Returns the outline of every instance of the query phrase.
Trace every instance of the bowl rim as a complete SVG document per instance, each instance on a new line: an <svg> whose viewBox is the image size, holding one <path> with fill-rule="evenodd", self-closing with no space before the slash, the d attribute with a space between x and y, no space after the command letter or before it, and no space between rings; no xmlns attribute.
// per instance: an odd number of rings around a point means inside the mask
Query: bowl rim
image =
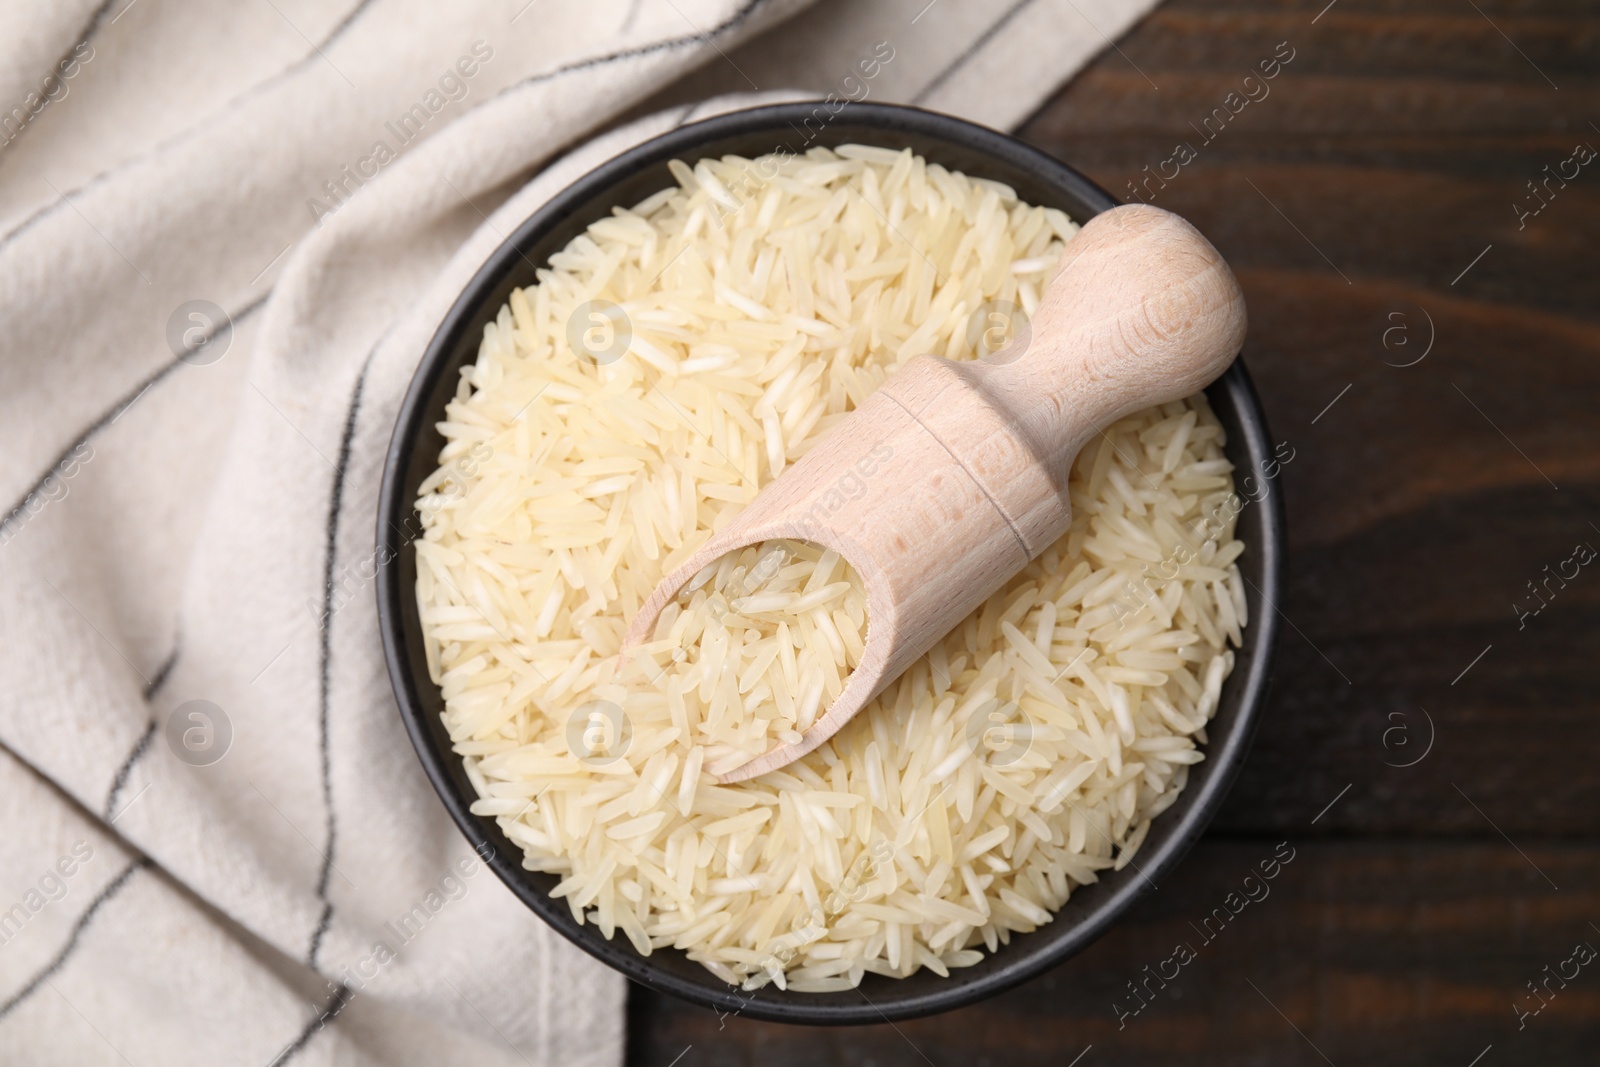
<svg viewBox="0 0 1600 1067"><path fill-rule="evenodd" d="M521 865L522 851L507 841L492 818L471 814L472 796L460 787L461 759L436 737L443 725L431 722L418 694L418 668L407 648L406 600L415 594L402 580L401 553L414 553L410 537L397 537L415 513L405 478L430 415L430 402L467 330L482 323L486 303L526 257L523 251L571 220L574 211L642 170L688 155L713 142L789 129L817 114L816 100L739 109L675 128L624 151L575 180L532 213L488 256L447 312L424 351L399 408L385 457L375 529L379 626L388 674L403 724L431 784L464 837L501 881L548 925L591 955L639 984L718 1011L793 1024L856 1024L886 1022L952 1010L1016 986L1088 947L1183 858L1216 813L1242 767L1269 691L1279 629L1276 608L1280 600L1286 543L1282 491L1273 486L1255 505L1260 531L1250 545L1263 564L1250 624L1254 654L1225 683L1239 695L1231 729L1208 740L1204 771L1192 776L1179 800L1160 817L1162 838L1133 865L1141 877L1126 877L1107 892L1103 884L1076 889L1074 896L1099 889L1087 913L1062 932L1019 950L1052 927L1019 936L985 958L1000 961L971 979L958 970L929 990L859 1003L826 1002L826 994L790 994L769 988L746 994L704 972L714 985L695 983L638 954L626 940L606 940L592 924L578 926L565 905L531 883ZM993 157L1072 194L1095 215L1119 202L1066 163L1007 134L956 117L904 105L849 103L845 127L868 126L887 133L906 132ZM1273 454L1265 416L1241 357L1206 392L1226 399L1238 422L1227 431L1258 465Z"/></svg>

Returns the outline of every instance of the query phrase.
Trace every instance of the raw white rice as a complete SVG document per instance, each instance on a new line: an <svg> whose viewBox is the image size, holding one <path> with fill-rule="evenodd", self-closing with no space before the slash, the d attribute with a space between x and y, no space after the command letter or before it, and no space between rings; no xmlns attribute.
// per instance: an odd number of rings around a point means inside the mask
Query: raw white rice
<svg viewBox="0 0 1600 1067"><path fill-rule="evenodd" d="M676 725L703 751L704 770L713 776L728 772L781 743L795 743L839 694L863 653L867 618L865 592L856 571L834 551L804 542L774 541L748 547L704 568L661 613L651 641L632 650L619 679L628 686L644 686L666 695Z"/></svg>
<svg viewBox="0 0 1600 1067"><path fill-rule="evenodd" d="M502 308L448 408L439 470L422 485L418 589L431 670L446 699L445 723L481 798L474 807L525 849L524 866L562 876L554 894L610 938L619 930L643 953L675 946L729 982L813 991L852 987L867 972L893 976L972 965L1012 936L1048 922L1072 890L1130 862L1154 819L1175 801L1201 748L1246 617L1222 428L1201 396L1125 418L1082 451L1071 476L1072 528L829 742L793 766L732 787L713 784L708 764L784 725L755 719L804 691L784 660L713 716L709 695L689 714L687 657L652 680L624 677L616 657L627 622L657 582L913 354L973 358L975 312L1013 306L1029 314L1075 226L1060 212L1023 205L1007 187L954 174L909 153L849 146L787 158L706 160L672 168L680 184L590 226ZM598 360L573 349L568 320L588 300L620 304L626 350ZM801 643L817 660L833 638L818 625Z"/></svg>

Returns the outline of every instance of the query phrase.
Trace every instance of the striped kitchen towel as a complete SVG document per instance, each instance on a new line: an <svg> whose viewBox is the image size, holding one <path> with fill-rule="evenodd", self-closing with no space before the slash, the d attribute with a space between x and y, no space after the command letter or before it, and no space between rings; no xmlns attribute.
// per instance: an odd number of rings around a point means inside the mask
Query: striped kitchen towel
<svg viewBox="0 0 1600 1067"><path fill-rule="evenodd" d="M472 0L446 5L407 0L196 2L65 0L6 8L0 25L0 563L0 1064L618 1064L625 982L562 941L523 908L465 846L425 781L396 715L382 661L371 587L376 487L397 404L428 338L466 279L515 225L571 179L633 143L691 119L759 100L835 91L866 56L879 60L870 98L923 104L1003 127L1018 122L1155 0L821 0Z"/></svg>

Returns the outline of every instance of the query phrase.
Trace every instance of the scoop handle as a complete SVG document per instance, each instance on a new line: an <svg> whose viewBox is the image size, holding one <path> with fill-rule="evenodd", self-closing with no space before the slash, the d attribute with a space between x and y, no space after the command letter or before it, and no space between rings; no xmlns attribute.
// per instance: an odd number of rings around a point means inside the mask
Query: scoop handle
<svg viewBox="0 0 1600 1067"><path fill-rule="evenodd" d="M1176 214L1147 205L1126 205L1097 215L1068 243L1057 272L1046 287L1029 324L1011 344L981 361L954 362L926 355L910 361L880 389L904 408L980 488L1024 553L1023 563L1040 553L1067 529L1070 521L1068 475L1079 450L1117 420L1145 408L1190 396L1218 377L1237 354L1248 324L1242 290L1221 255L1195 228Z"/></svg>
<svg viewBox="0 0 1600 1067"><path fill-rule="evenodd" d="M1236 356L1246 331L1247 317L1241 288L1220 254L1194 226L1173 213L1147 205L1125 205L1095 216L1067 246L1056 277L1046 288L1028 329L1009 346L969 367L971 380L1064 486L1067 468L1083 444L1113 422L1144 408L1189 396L1216 379Z"/></svg>

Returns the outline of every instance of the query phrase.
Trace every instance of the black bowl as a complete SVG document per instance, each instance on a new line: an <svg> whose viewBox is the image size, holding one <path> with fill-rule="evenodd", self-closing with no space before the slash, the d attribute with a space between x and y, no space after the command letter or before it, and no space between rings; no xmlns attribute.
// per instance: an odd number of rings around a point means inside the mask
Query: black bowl
<svg viewBox="0 0 1600 1067"><path fill-rule="evenodd" d="M428 676L414 591L417 487L436 466L443 440L434 427L456 389L459 368L476 357L483 329L517 286L531 285L539 265L615 205L631 205L674 183L667 160L767 153L857 142L912 150L947 167L1008 184L1029 203L1058 208L1080 221L1116 205L1112 197L1063 163L1004 134L944 115L907 107L852 103L835 115L819 104L785 104L729 113L677 129L633 148L576 181L532 215L483 265L451 309L424 353L397 419L382 481L378 533L378 600L383 642L400 713L425 770L462 832L503 882L540 917L580 947L637 982L717 1010L777 1021L819 1024L865 1023L919 1016L963 1006L1019 983L1080 951L1104 933L1143 893L1166 877L1214 816L1243 761L1267 692L1284 553L1284 522L1264 415L1241 360L1206 392L1229 437L1226 452L1240 473L1267 487L1265 498L1243 508L1237 533L1249 547L1239 563L1248 582L1249 626L1208 735L1207 758L1194 767L1179 801L1155 821L1134 865L1075 892L1049 925L1013 940L979 963L942 978L926 970L900 981L867 974L859 991L790 994L771 987L747 995L670 948L641 958L623 936L608 942L593 925L578 926L565 904L547 896L558 878L521 868L522 849L504 836L493 819L470 814L475 793L441 723L442 696Z"/></svg>

